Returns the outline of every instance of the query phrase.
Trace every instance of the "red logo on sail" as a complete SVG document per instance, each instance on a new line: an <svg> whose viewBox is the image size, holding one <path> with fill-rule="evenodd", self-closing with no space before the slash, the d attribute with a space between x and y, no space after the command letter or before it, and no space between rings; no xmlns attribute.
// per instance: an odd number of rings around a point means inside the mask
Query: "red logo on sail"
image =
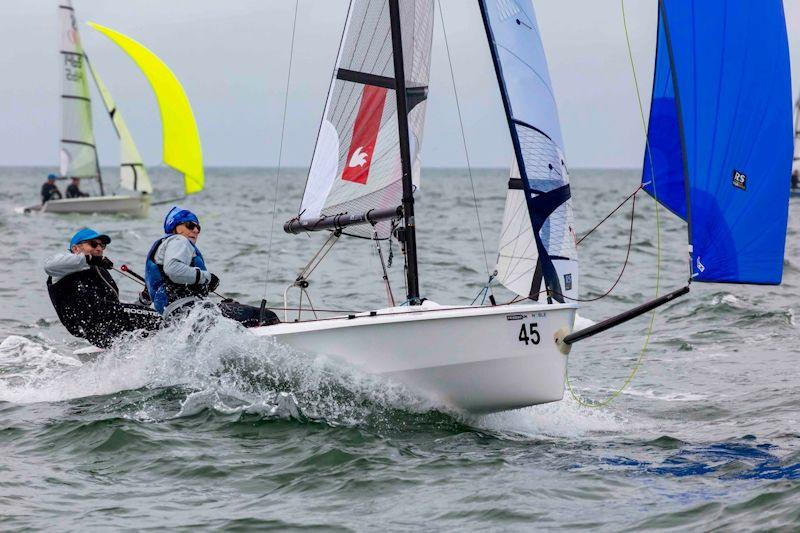
<svg viewBox="0 0 800 533"><path fill-rule="evenodd" d="M354 125L351 142L342 176L343 180L362 184L366 184L376 143L387 93L387 89L373 86L365 85L363 89L361 101Z"/></svg>

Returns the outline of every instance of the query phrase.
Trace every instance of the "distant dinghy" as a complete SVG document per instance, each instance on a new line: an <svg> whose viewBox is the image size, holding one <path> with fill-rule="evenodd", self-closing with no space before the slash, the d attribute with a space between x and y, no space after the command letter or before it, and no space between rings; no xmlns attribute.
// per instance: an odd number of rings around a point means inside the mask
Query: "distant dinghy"
<svg viewBox="0 0 800 533"><path fill-rule="evenodd" d="M101 196L53 200L36 207L44 212L57 213L116 213L134 216L146 216L150 203L151 183L138 150L123 118L99 75L91 66L82 45L73 7L70 0L63 0L59 6L60 38L62 65L61 125L60 174L63 178L79 178L83 180L97 180ZM120 141L120 188L134 194L107 195L99 163L94 134L88 77L90 73L109 113Z"/></svg>
<svg viewBox="0 0 800 533"><path fill-rule="evenodd" d="M132 136L110 92L95 69L91 65L82 46L73 7L70 0L64 0L59 6L61 32L62 76L62 131L60 173L62 178L96 179L101 196L55 200L26 209L52 213L105 213L144 217L148 214L153 186ZM161 112L164 146L164 162L184 175L185 193L190 194L201 191L204 185L201 144L192 111L183 89L174 74L151 52L131 39L110 29L89 23L116 42L136 61L148 79L156 95ZM88 74L92 77L120 141L120 160L119 189L130 193L107 196L98 159L93 127Z"/></svg>

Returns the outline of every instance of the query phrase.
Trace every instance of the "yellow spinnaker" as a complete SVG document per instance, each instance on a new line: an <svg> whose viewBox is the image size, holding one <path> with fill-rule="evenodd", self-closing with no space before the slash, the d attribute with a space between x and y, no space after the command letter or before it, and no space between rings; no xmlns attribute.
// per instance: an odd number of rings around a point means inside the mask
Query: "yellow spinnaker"
<svg viewBox="0 0 800 533"><path fill-rule="evenodd" d="M111 29L88 21L90 26L104 34L126 52L140 68L148 80L156 96L161 114L163 138L163 159L164 163L184 174L186 194L191 194L203 190L204 178L201 145L197 127L189 101L180 82L170 69L153 53L135 40Z"/></svg>

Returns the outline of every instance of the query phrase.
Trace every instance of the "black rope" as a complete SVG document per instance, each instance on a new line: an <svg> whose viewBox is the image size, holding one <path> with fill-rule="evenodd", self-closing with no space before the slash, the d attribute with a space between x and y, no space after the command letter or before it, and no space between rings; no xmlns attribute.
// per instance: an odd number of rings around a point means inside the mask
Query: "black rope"
<svg viewBox="0 0 800 533"><path fill-rule="evenodd" d="M624 262L618 276L610 288L602 294L596 297L583 299L570 297L564 294L557 294L565 299L576 302L585 303L597 301L607 296L616 288L622 277L628 264L632 247L632 241L634 226L634 220L636 195L644 186L640 186L600 222L580 239L576 244L578 244L607 220L626 203L632 199L632 205L630 219L629 238ZM508 305L513 304L530 298L530 296L525 297L517 296L506 304ZM546 289L536 294L537 297L548 292Z"/></svg>
<svg viewBox="0 0 800 533"><path fill-rule="evenodd" d="M597 224L579 239L576 242L576 246L580 244L583 240L596 230L596 229L610 218L617 211L626 203L632 198L634 198L637 193L643 189L643 185L639 185L639 187L635 190L627 197L615 208L605 217Z"/></svg>

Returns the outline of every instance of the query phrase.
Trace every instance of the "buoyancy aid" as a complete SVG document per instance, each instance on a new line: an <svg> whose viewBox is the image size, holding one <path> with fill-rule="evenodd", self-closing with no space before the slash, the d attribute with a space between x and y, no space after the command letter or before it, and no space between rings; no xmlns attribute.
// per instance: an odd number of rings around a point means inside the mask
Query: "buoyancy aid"
<svg viewBox="0 0 800 533"><path fill-rule="evenodd" d="M148 253L145 268L145 276L147 288L155 308L158 312L163 314L166 307L171 303L185 297L208 297L208 289L206 284L195 283L190 285L175 283L165 273L162 265L156 263L155 256L159 246L167 239L174 235L170 234L162 237L154 242ZM195 244L189 241L194 250L195 254L191 261L190 266L199 268L203 270L207 270L201 253Z"/></svg>

